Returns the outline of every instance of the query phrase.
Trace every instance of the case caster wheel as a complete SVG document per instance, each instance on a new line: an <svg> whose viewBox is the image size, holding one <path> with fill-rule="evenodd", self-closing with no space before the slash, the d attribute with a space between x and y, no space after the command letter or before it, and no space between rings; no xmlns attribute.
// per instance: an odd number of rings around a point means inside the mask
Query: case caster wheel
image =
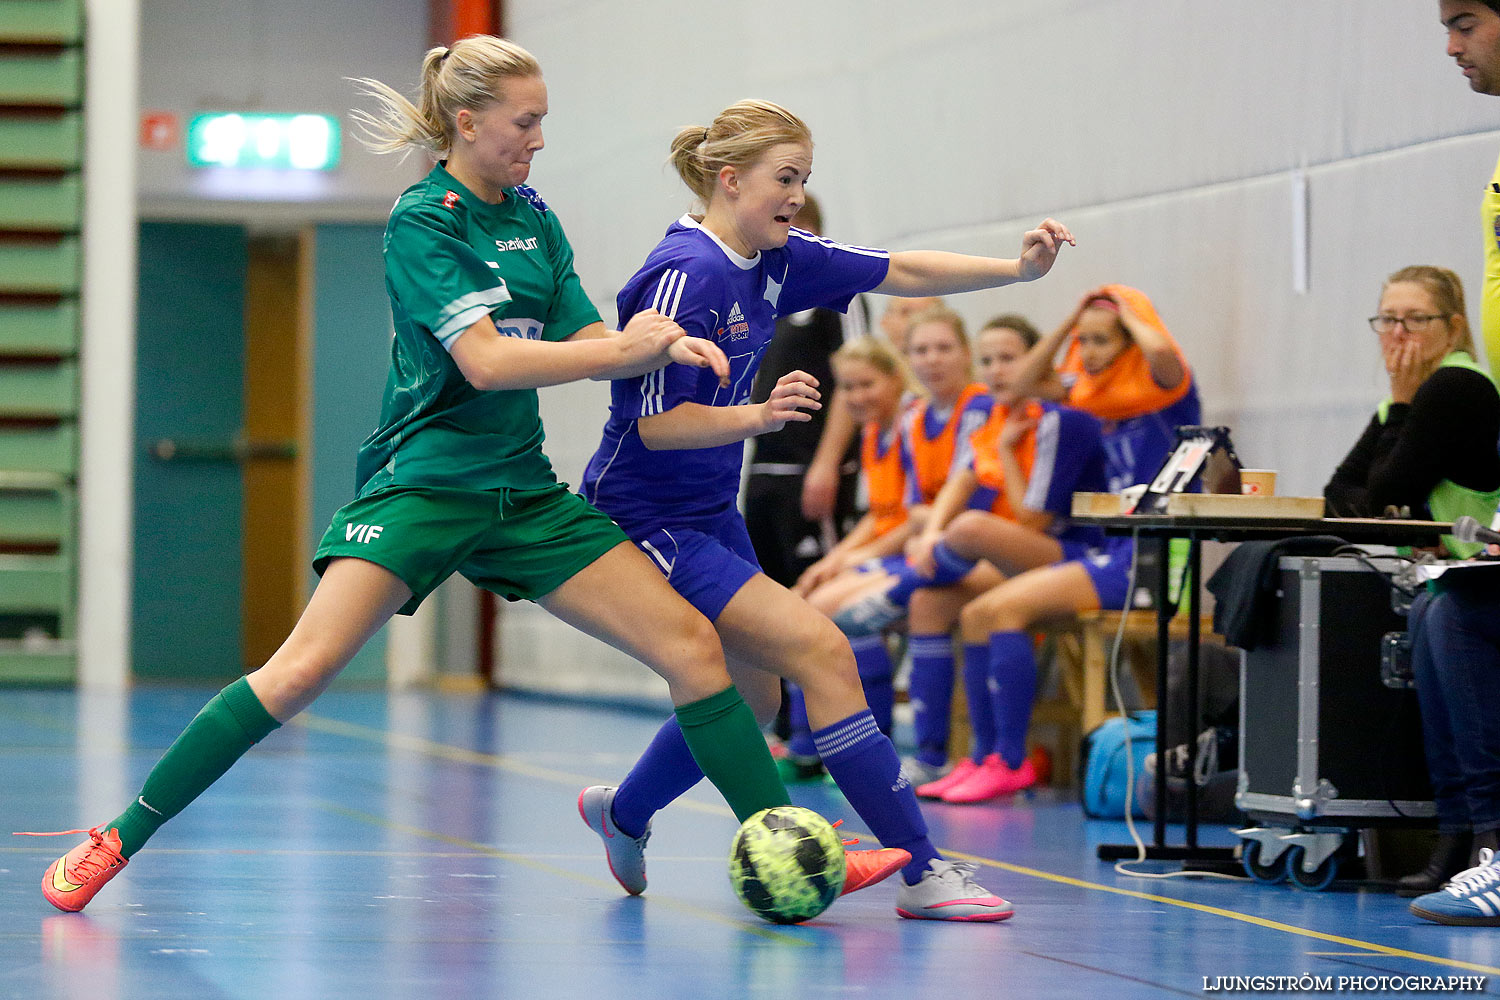
<svg viewBox="0 0 1500 1000"><path fill-rule="evenodd" d="M1337 855L1332 854L1327 857L1311 872L1305 871L1302 865L1306 850L1300 845L1294 845L1287 852L1285 863L1285 873L1287 878L1300 889L1317 892L1325 890L1336 878L1339 862Z"/></svg>
<svg viewBox="0 0 1500 1000"><path fill-rule="evenodd" d="M1261 860L1263 846L1261 842L1249 839L1242 841L1242 864L1248 876L1256 882L1269 885L1278 884L1287 879L1287 866L1282 857L1277 857L1269 864L1263 864Z"/></svg>

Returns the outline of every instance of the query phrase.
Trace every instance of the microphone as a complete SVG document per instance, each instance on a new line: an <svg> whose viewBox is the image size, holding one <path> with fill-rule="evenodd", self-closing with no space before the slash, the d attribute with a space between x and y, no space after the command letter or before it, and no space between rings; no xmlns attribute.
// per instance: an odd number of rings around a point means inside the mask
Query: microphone
<svg viewBox="0 0 1500 1000"><path fill-rule="evenodd" d="M1500 533L1483 526L1474 518L1470 516L1463 516L1453 524L1451 534L1461 542L1476 543L1500 544Z"/></svg>

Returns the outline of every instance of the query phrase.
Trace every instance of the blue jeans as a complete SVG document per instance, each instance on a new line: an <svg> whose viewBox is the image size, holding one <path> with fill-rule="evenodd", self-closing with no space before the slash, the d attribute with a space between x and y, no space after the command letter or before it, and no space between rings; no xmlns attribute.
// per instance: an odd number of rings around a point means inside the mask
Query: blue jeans
<svg viewBox="0 0 1500 1000"><path fill-rule="evenodd" d="M1424 746L1441 830L1448 833L1470 829L1477 833L1500 829L1500 586L1493 584L1461 584L1456 579L1441 594L1420 594L1409 612L1413 664L1422 717Z"/></svg>

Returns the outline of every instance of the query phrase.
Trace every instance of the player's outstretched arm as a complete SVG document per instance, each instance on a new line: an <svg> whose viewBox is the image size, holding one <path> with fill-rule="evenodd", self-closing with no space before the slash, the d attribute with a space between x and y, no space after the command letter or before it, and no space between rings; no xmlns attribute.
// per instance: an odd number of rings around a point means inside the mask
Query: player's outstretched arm
<svg viewBox="0 0 1500 1000"><path fill-rule="evenodd" d="M898 252L891 254L889 269L885 280L873 290L880 293L909 297L950 294L996 287L1020 281L1034 280L1048 273L1063 245L1077 243L1066 226L1049 218L1023 236L1021 255L1015 259L992 258L928 250Z"/></svg>
<svg viewBox="0 0 1500 1000"><path fill-rule="evenodd" d="M639 418L637 428L643 443L650 450L675 450L705 448L734 443L751 437L781 429L787 422L805 422L812 419L810 412L822 408L816 378L804 372L794 371L780 378L765 403L716 406L685 402L661 413Z"/></svg>

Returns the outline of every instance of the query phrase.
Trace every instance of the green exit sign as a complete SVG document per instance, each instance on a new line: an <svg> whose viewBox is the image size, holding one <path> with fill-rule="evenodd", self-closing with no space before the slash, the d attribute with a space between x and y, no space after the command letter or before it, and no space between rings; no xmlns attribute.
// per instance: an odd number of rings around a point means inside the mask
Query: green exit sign
<svg viewBox="0 0 1500 1000"><path fill-rule="evenodd" d="M303 114L203 113L190 119L186 135L187 162L193 167L230 167L320 171L332 170L338 165L340 154L340 126L337 118L327 115Z"/></svg>

